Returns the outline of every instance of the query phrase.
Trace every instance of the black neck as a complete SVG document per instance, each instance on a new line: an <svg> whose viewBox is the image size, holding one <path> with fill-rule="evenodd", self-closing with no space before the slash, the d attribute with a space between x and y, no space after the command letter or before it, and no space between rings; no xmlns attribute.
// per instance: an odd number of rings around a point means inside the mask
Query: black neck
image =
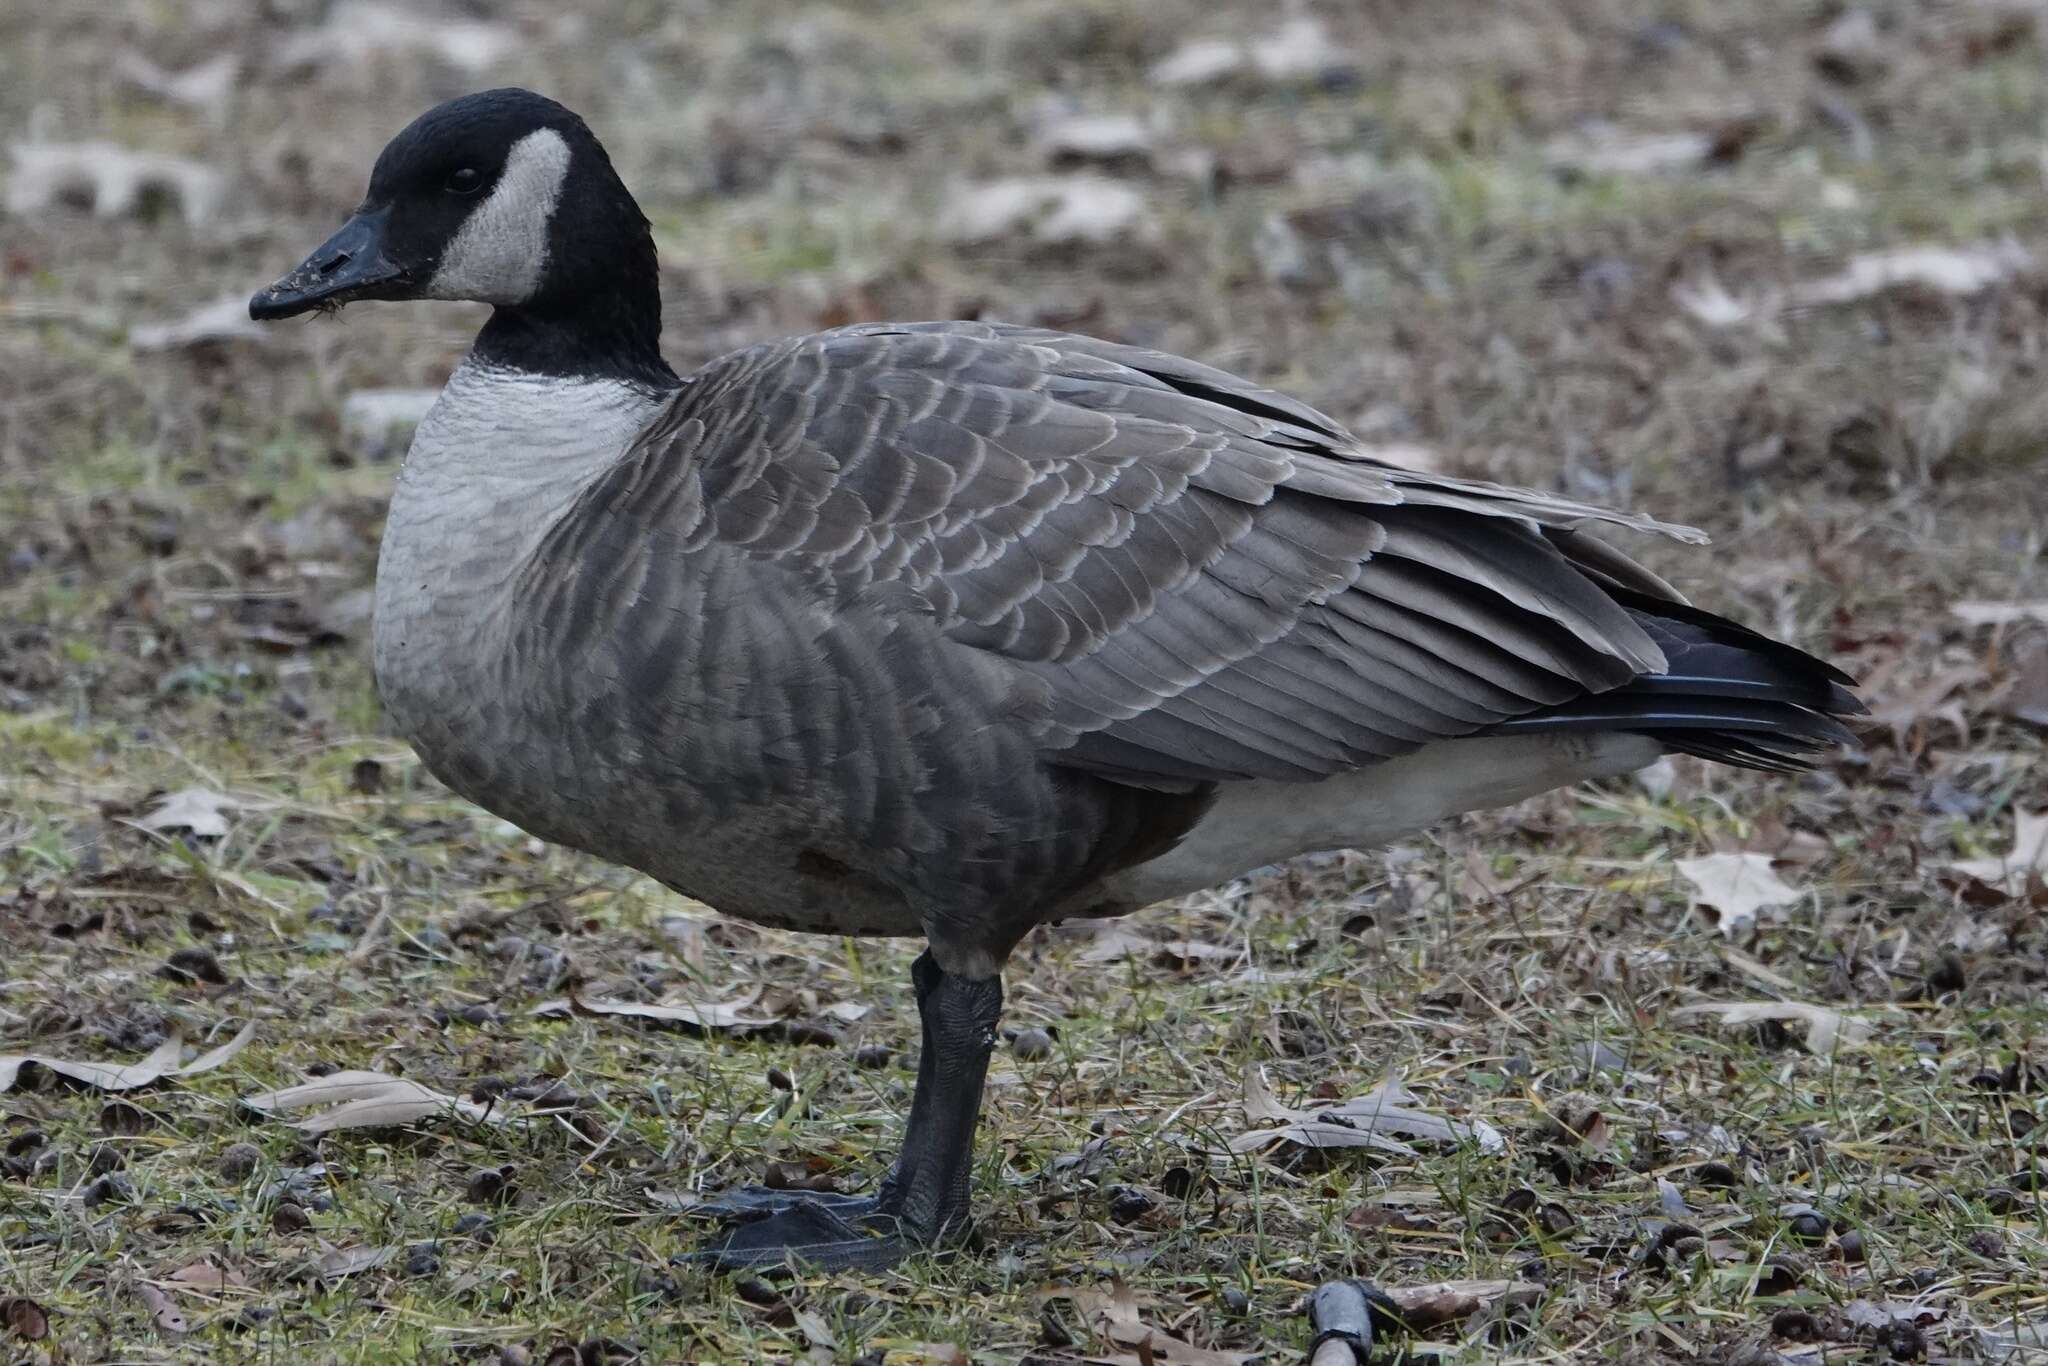
<svg viewBox="0 0 2048 1366"><path fill-rule="evenodd" d="M655 388L672 388L681 383L660 350L661 315L657 286L650 280L643 287L623 287L585 295L569 307L551 307L541 299L525 305L497 307L477 338L471 354L479 360L533 373L576 378L614 378Z"/></svg>
<svg viewBox="0 0 2048 1366"><path fill-rule="evenodd" d="M549 225L548 258L538 293L519 306L499 306L478 337L473 353L480 359L536 373L581 378L615 378L660 389L681 384L660 351L661 313L658 261L650 223L618 177L606 153L578 120L567 128L575 148L570 170Z"/></svg>

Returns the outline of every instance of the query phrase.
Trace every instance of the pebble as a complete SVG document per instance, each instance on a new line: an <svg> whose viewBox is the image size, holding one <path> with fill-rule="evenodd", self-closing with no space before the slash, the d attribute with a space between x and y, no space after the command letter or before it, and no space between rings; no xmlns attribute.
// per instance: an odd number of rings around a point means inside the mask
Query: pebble
<svg viewBox="0 0 2048 1366"><path fill-rule="evenodd" d="M1012 1053L1021 1060L1034 1061L1048 1057L1052 1051L1053 1041L1049 1032L1042 1028L1033 1027L1019 1030L1011 1042Z"/></svg>

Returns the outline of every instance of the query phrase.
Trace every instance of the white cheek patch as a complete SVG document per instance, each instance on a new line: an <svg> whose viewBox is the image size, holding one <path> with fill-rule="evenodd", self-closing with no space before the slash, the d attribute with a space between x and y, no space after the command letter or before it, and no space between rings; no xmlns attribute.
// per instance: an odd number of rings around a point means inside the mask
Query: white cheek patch
<svg viewBox="0 0 2048 1366"><path fill-rule="evenodd" d="M510 149L506 165L489 197L473 210L449 245L423 294L427 298L468 300L514 306L531 298L541 283L547 262L550 220L560 198L571 156L569 145L556 129L543 128L524 136Z"/></svg>

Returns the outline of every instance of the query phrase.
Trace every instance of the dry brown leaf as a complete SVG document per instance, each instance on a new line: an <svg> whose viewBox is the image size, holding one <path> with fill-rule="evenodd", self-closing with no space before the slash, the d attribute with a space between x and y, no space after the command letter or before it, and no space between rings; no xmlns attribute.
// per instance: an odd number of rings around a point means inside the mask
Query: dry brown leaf
<svg viewBox="0 0 2048 1366"><path fill-rule="evenodd" d="M1874 1022L1866 1016L1850 1015L1834 1008L1808 1003L1777 1001L1735 1003L1711 1003L1680 1007L1671 1012L1673 1019L1703 1016L1717 1017L1724 1025L1735 1026L1772 1021L1801 1024L1805 1026L1804 1043L1809 1050L1823 1056L1830 1054L1841 1044L1854 1045L1867 1040L1875 1029Z"/></svg>
<svg viewBox="0 0 2048 1366"><path fill-rule="evenodd" d="M1084 1359L1099 1366L1247 1366L1262 1359L1259 1353L1240 1353L1201 1347L1144 1323L1136 1298L1128 1285L1118 1280L1107 1286L1051 1286L1039 1291L1039 1302L1060 1298L1071 1300L1100 1335L1118 1346L1132 1349L1133 1354L1091 1355Z"/></svg>
<svg viewBox="0 0 2048 1366"><path fill-rule="evenodd" d="M1972 663L1942 671L1911 692L1882 699L1870 711L1869 724L1887 726L1892 730L1895 744L1903 747L1907 732L1922 722L1937 719L1949 722L1957 733L1959 742L1968 743L1968 724L1960 704L1951 700L1951 694L1966 684L1982 682L1987 675L1983 665Z"/></svg>
<svg viewBox="0 0 2048 1366"><path fill-rule="evenodd" d="M96 1089L115 1091L133 1090L164 1078L195 1075L218 1068L238 1054L254 1036L255 1024L246 1025L233 1039L186 1064L179 1063L184 1041L174 1034L140 1062L129 1064L96 1063L36 1054L0 1056L0 1094L12 1088L25 1064L32 1063Z"/></svg>
<svg viewBox="0 0 2048 1366"><path fill-rule="evenodd" d="M241 1273L231 1268L223 1268L209 1259L201 1259L180 1268L159 1279L158 1284L174 1289L205 1294L219 1294L229 1289L247 1289L250 1283Z"/></svg>
<svg viewBox="0 0 2048 1366"><path fill-rule="evenodd" d="M1798 903L1805 894L1783 882L1772 869L1772 860L1766 855L1747 852L1710 854L1676 861L1675 868L1693 886L1697 903L1715 912L1720 933L1729 938L1741 937L1755 927L1761 910Z"/></svg>
<svg viewBox="0 0 2048 1366"><path fill-rule="evenodd" d="M409 1079L369 1071L340 1071L299 1085L244 1098L245 1106L267 1113L285 1113L329 1107L296 1122L304 1132L319 1133L342 1129L399 1126L450 1113L475 1122L503 1123L510 1117L497 1109L445 1094Z"/></svg>
<svg viewBox="0 0 2048 1366"><path fill-rule="evenodd" d="M2048 882L2048 809L2032 812L2014 807L2014 839L2008 854L1978 859L1953 861L1947 865L1949 869L2003 891L2009 896L2018 897L2027 894L2030 880L2036 876Z"/></svg>
<svg viewBox="0 0 2048 1366"><path fill-rule="evenodd" d="M1263 1069L1256 1066L1246 1073L1244 1103L1247 1118L1259 1123L1277 1123L1282 1127L1246 1132L1229 1141L1232 1153L1253 1151L1281 1140L1312 1148L1365 1147L1412 1157L1415 1150L1386 1134L1453 1143L1475 1141L1486 1154L1502 1152L1507 1144L1498 1130L1480 1120L1467 1124L1413 1107L1418 1098L1394 1077L1363 1094L1339 1103L1303 1110L1281 1105L1265 1080Z"/></svg>
<svg viewBox="0 0 2048 1366"><path fill-rule="evenodd" d="M776 1023L773 1016L752 1012L761 995L759 989L725 1002L671 1002L654 1004L583 997L572 986L568 996L547 1001L533 1007L530 1013L536 1015L578 1014L592 1017L619 1016L679 1024L703 1031L744 1031L764 1028Z"/></svg>
<svg viewBox="0 0 2048 1366"><path fill-rule="evenodd" d="M4 1322L10 1332L26 1341L40 1341L49 1337L49 1320L47 1311L38 1303L26 1297L10 1297L0 1300L0 1322Z"/></svg>
<svg viewBox="0 0 2048 1366"><path fill-rule="evenodd" d="M136 1287L138 1296L149 1310L152 1323L159 1331L172 1335L182 1335L188 1332L190 1325L171 1298L161 1290L147 1282L139 1282Z"/></svg>

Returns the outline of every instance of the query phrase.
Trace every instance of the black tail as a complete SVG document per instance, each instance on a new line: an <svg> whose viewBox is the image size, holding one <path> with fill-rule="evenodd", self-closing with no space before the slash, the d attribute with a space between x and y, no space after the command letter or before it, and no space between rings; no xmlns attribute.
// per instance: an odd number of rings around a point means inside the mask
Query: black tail
<svg viewBox="0 0 2048 1366"><path fill-rule="evenodd" d="M1741 767L1779 771L1806 769L1823 749L1855 739L1837 718L1867 714L1867 709L1851 690L1855 680L1823 661L1727 620L1689 606L1610 586L1608 591L1654 639L1667 656L1666 673L1640 677L1612 691L1590 695L1500 724L1498 732L1571 729L1632 731L1652 736L1671 750Z"/></svg>

